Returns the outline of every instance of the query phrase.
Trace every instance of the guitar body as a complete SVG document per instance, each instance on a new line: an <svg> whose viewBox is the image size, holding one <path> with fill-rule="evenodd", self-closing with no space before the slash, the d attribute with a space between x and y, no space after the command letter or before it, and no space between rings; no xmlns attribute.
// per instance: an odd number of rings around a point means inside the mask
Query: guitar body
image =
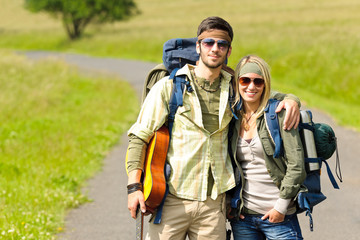
<svg viewBox="0 0 360 240"><path fill-rule="evenodd" d="M156 208L160 205L164 197L166 190L166 182L164 169L166 160L169 143L169 133L168 128L164 125L157 131L155 133L148 145L146 155L144 166L143 185L143 190L145 201L146 208L147 210L145 214L146 215L154 212ZM143 227L144 215L138 208L136 222L136 240L143 240Z"/></svg>
<svg viewBox="0 0 360 240"><path fill-rule="evenodd" d="M167 128L164 124L158 131L156 131L153 137L150 141L148 145L145 162L144 169L144 180L143 189L146 207L152 213L161 203L165 194L166 188L166 182L164 170L167 154L169 143L169 133Z"/></svg>

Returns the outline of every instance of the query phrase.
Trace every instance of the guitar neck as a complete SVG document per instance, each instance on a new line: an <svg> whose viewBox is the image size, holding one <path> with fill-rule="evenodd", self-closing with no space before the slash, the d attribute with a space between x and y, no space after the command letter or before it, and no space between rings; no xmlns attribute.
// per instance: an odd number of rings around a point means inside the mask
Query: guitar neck
<svg viewBox="0 0 360 240"><path fill-rule="evenodd" d="M136 224L136 240L143 240L143 228L144 216L142 212L141 213L140 208L137 209Z"/></svg>

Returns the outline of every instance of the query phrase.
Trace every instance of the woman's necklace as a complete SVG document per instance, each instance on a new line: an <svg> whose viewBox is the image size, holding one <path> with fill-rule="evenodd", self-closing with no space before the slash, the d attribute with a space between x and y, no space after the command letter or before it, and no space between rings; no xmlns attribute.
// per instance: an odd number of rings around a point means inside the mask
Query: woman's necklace
<svg viewBox="0 0 360 240"><path fill-rule="evenodd" d="M258 110L255 111L251 114L249 118L246 118L246 116L244 113L244 118L246 122L244 122L244 127L245 131L248 131L250 129L250 125L249 122L252 117L256 112Z"/></svg>
<svg viewBox="0 0 360 240"><path fill-rule="evenodd" d="M203 86L199 83L196 75L194 71L192 72L196 83L197 83L198 86L200 86L200 88L207 92L211 92L211 93L215 92L219 89L220 89L221 82L221 78L220 77L219 85L214 89L206 89L205 86Z"/></svg>

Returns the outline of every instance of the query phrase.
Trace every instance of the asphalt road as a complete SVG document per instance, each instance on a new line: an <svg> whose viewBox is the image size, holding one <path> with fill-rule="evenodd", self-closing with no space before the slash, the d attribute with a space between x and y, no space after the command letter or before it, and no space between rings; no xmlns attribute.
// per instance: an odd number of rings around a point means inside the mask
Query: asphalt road
<svg viewBox="0 0 360 240"><path fill-rule="evenodd" d="M66 218L66 224L64 232L57 237L62 240L122 240L135 239L135 222L130 216L127 209L127 197L126 190L127 178L124 163L127 142L127 138L124 134L120 139L119 143L104 160L104 166L101 172L88 181L87 187L83 190L93 201L70 211ZM324 165L322 172L322 191L328 198L314 209L313 215L314 225L314 231L310 233L308 217L303 214L299 215L300 222L304 238L318 240L339 239L350 240L360 239L360 137L360 133L347 128L336 125L329 116L315 109L311 109L314 116L314 121L327 123L332 126L337 136L343 180L340 184L340 190L333 189L329 181ZM137 92L140 98L144 80L149 70L157 64L138 61L133 61L110 58L99 58L73 54L64 54L52 52L37 52L21 53L33 60L57 58L79 67L81 71L90 74L102 73L116 76L130 82ZM335 156L328 161L335 175Z"/></svg>

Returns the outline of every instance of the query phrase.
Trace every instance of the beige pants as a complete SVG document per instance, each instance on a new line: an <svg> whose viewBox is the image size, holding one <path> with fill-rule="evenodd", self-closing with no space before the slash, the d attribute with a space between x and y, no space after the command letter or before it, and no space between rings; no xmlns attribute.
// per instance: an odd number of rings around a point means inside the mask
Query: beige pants
<svg viewBox="0 0 360 240"><path fill-rule="evenodd" d="M147 240L184 240L187 235L190 240L222 240L226 239L225 195L225 194L220 195L215 201L210 198L203 202L180 199L170 194L168 194L163 207L162 220L160 224L154 224L151 222L149 226L149 231L146 237Z"/></svg>

